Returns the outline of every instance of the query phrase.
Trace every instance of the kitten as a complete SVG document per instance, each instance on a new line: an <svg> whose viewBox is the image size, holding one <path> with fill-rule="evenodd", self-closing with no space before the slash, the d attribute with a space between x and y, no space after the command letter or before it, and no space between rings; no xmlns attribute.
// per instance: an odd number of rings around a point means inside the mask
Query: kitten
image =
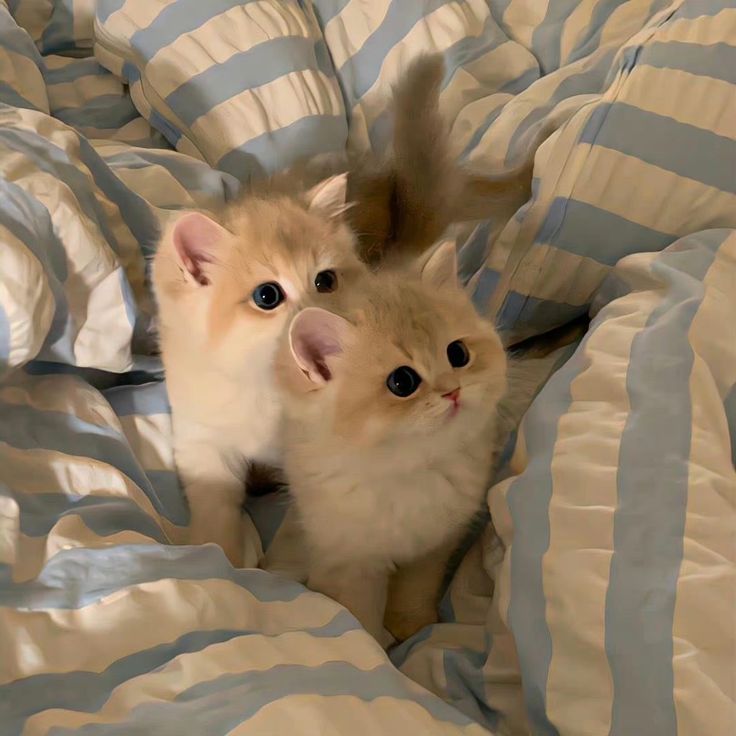
<svg viewBox="0 0 736 736"><path fill-rule="evenodd" d="M312 297L327 301L331 292L346 288L366 269L355 254L353 234L340 217L345 208L346 176L330 177L302 195L254 194L225 211L219 221L197 211L177 217L164 233L153 264L153 283L158 304L161 347L172 411L175 461L191 508L190 543L214 542L222 546L232 564L239 565L243 555L241 508L248 462L280 467L281 453L279 437L280 399L273 383L272 362L280 337L299 305Z"/></svg>
<svg viewBox="0 0 736 736"><path fill-rule="evenodd" d="M506 387L506 359L501 343L491 324L479 317L457 280L454 245L442 244L429 258L419 276L387 271L363 279L362 287L347 297L349 306L340 310L346 317L318 308L303 309L293 320L276 359L277 374L284 393L284 467L309 554L308 585L345 605L376 638L382 638L384 620L390 632L400 641L435 619L446 564L482 505L489 480L493 454L496 407Z"/></svg>

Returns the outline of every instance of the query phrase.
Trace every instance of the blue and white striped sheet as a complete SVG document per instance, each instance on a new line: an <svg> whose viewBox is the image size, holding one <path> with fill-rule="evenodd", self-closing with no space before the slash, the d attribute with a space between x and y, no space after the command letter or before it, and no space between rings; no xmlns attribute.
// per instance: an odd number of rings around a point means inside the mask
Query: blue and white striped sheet
<svg viewBox="0 0 736 736"><path fill-rule="evenodd" d="M450 596L453 623L436 625L403 646L392 658L402 671L502 733L657 735L732 734L736 716L736 470L734 397L736 385L736 230L709 230L686 237L660 253L638 253L621 260L596 298L597 317L576 353L544 387L524 419L512 464L514 474L491 489L488 504L506 555L489 536L469 554L454 581ZM490 600L488 576L496 580L494 599Z"/></svg>
<svg viewBox="0 0 736 736"><path fill-rule="evenodd" d="M736 234L703 228L734 227L734 64L736 5L712 0L558 0L375 0L204 2L189 0L0 0L0 652L0 733L267 733L418 733L727 734L736 714L733 677L735 576L736 338ZM483 223L461 244L462 273L473 281L478 308L498 313L508 335L528 335L593 307L598 314L586 340L539 394L519 435L510 478L493 487L488 498L500 539L488 533L466 554L443 605L443 619L391 653L394 667L347 613L324 598L257 570L233 571L216 547L178 547L188 516L172 462L169 406L151 343L154 314L145 272L160 224L177 209L212 209L236 195L240 180L314 152L383 145L389 87L407 59L423 50L443 50L449 69L442 96L459 149L478 170L496 174L535 153L535 198L505 227L490 254L488 244L501 223ZM255 565L273 531L274 515L256 508L246 519L249 563ZM131 82L133 103L142 117L132 118L121 80ZM95 15L97 59L88 57Z"/></svg>
<svg viewBox="0 0 736 736"><path fill-rule="evenodd" d="M106 66L132 83L133 99L143 115L177 147L243 179L303 156L341 149L347 137L352 149L383 148L390 123L387 111L390 89L408 60L422 51L443 51L448 69L440 103L453 125L453 141L470 164L487 174L502 174L536 154L534 199L504 230L502 222L462 230L460 244L462 274L471 280L479 309L495 316L509 341L547 330L587 311L591 297L613 264L631 251L662 249L681 236L701 228L736 225L733 172L736 161L736 90L734 76L735 0L556 1L500 0L310 0L197 3L191 1L103 0L97 8L97 51Z"/></svg>
<svg viewBox="0 0 736 736"><path fill-rule="evenodd" d="M230 0L202 3L197 0L151 3L145 0L102 0L98 3L95 46L98 59L130 84L132 97L139 110L180 151L195 156L243 180L288 165L297 157L344 149L348 126L340 93L317 22L304 3L294 0L237 2Z"/></svg>

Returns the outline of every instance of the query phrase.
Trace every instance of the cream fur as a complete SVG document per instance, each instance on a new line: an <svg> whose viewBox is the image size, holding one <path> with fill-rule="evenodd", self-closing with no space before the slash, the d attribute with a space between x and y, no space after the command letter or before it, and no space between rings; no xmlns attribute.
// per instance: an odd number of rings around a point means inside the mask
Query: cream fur
<svg viewBox="0 0 736 736"><path fill-rule="evenodd" d="M309 552L309 585L344 603L373 635L380 639L384 621L393 635L401 640L434 619L446 562L482 505L493 458L496 407L506 388L506 359L494 328L478 316L465 293L456 284L454 251L441 247L425 267L422 278L384 273L365 278L340 309L347 319L315 310L300 313L291 324L290 341L284 340L276 366L285 394L284 465ZM424 379L417 393L407 398L397 398L386 387L386 376L399 365L411 365ZM451 368L447 356L447 344L461 338L470 350L471 360L465 368ZM452 417L450 401L442 395L460 388L460 411ZM315 335L316 357L304 347ZM321 359L327 369L327 381L316 366Z"/></svg>
<svg viewBox="0 0 736 736"><path fill-rule="evenodd" d="M273 358L282 332L295 312L306 303L329 304L332 295L317 293L313 280L319 271L332 268L338 275L338 291L348 288L366 270L354 254L354 238L339 216L345 206L345 179L338 176L327 180L302 197L279 195L253 196L229 209L216 222L202 214L187 214L176 219L164 232L153 266L153 281L159 308L161 346L173 416L175 458L191 509L190 543L218 542L235 565L242 560L241 514L246 466L250 460L279 466L281 459L280 437L281 403L273 381ZM252 301L253 288L265 282L279 282L287 300L271 312L258 309Z"/></svg>

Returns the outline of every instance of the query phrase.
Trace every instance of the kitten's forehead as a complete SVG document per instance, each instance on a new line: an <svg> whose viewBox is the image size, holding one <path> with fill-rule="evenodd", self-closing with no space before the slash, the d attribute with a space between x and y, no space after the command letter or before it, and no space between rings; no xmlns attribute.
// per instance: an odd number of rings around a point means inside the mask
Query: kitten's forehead
<svg viewBox="0 0 736 736"><path fill-rule="evenodd" d="M309 212L299 202L286 198L263 200L254 199L234 213L229 226L234 235L235 248L233 256L244 268L254 264L277 274L285 271L299 277L306 275L315 267L329 268L354 259L352 238L346 228L316 213Z"/></svg>

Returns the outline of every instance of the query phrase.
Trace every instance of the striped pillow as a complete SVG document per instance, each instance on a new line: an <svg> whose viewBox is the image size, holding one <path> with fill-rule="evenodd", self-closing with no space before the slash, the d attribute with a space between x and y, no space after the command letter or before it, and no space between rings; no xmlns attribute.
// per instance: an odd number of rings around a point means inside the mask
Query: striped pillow
<svg viewBox="0 0 736 736"><path fill-rule="evenodd" d="M178 150L193 155L244 180L257 173L277 170L299 157L343 149L348 131L341 94L317 23L310 11L297 1L178 0L155 3L144 0L100 0L97 11L95 52L100 62L130 84L132 99L140 111Z"/></svg>

